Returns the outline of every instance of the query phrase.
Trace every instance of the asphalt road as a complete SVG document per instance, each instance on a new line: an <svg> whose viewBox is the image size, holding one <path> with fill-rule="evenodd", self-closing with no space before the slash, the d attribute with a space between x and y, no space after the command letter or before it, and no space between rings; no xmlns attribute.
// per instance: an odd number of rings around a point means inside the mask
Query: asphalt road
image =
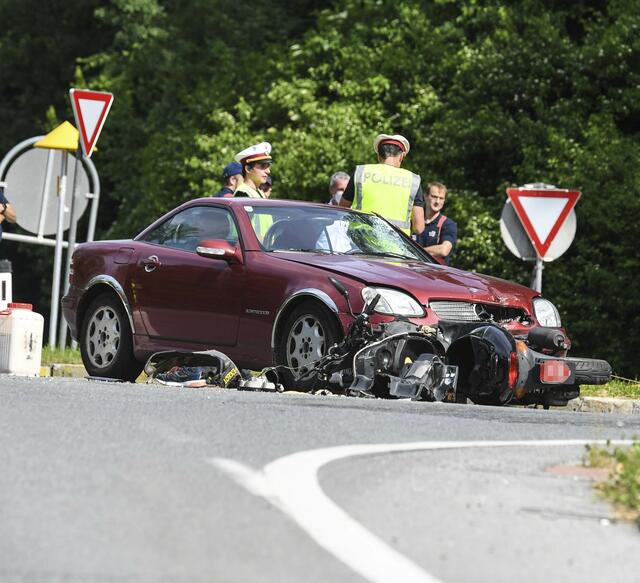
<svg viewBox="0 0 640 583"><path fill-rule="evenodd" d="M640 531L616 519L610 507L595 496L590 479L575 469L584 456L586 440L631 439L640 435L640 416L630 416L312 396L178 388L57 378L32 379L0 377L0 582L306 582L532 582L637 581L640 570Z"/></svg>

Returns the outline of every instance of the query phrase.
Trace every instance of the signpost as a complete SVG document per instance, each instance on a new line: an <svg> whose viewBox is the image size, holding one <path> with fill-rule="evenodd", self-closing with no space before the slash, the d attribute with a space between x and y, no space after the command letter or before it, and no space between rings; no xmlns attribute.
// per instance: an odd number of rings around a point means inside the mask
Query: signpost
<svg viewBox="0 0 640 583"><path fill-rule="evenodd" d="M86 241L92 241L94 236L100 191L98 174L90 158L112 104L114 96L110 93L72 89L70 93L72 106L79 131L68 122L63 123L48 134L27 139L13 147L0 162L0 180L7 183L14 205L18 211L18 225L36 236L11 233L5 233L4 238L18 241L55 247L48 345L56 346L56 340L63 246L68 249L64 281L64 292L68 289L71 256L75 247L77 223L91 199L91 210ZM61 320L60 327L60 346L64 347L66 342L67 325ZM67 173L72 176L70 201L67 205ZM68 227L69 231L68 241L64 241L63 233ZM44 236L56 233L55 241ZM51 219L57 207L56 221ZM75 153L75 160L69 157L69 153ZM58 162L60 170L55 181Z"/></svg>
<svg viewBox="0 0 640 583"><path fill-rule="evenodd" d="M532 287L537 291L542 292L542 273L544 261L552 261L560 256L568 249L575 235L577 221L573 210L580 196L580 192L564 189L559 189L554 186L541 183L534 183L520 187L507 189L508 199L503 210L501 220L501 234L509 250L522 260L536 260Z"/></svg>

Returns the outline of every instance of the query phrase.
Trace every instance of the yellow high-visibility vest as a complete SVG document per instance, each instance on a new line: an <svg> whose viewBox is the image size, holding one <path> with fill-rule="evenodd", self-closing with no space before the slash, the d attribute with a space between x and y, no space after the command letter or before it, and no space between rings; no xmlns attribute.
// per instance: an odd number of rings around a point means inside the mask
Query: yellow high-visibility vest
<svg viewBox="0 0 640 583"><path fill-rule="evenodd" d="M252 225L260 242L262 243L265 235L270 226L273 224L273 218L271 215L263 214L256 214L252 216ZM234 191L234 196L254 198L265 198L262 192L258 189L254 189L244 182Z"/></svg>
<svg viewBox="0 0 640 583"><path fill-rule="evenodd" d="M402 168L398 168L385 164L357 165L354 177L355 194L352 205L354 209L376 212L408 234L410 234L412 209L420 184L420 176Z"/></svg>
<svg viewBox="0 0 640 583"><path fill-rule="evenodd" d="M254 189L247 184L243 182L234 192L234 197L264 198L264 196L259 189Z"/></svg>

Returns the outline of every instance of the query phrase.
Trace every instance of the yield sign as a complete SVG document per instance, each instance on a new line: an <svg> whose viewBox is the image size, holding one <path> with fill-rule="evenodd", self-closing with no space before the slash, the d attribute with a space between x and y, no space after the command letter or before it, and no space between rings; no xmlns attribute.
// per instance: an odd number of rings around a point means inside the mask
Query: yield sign
<svg viewBox="0 0 640 583"><path fill-rule="evenodd" d="M97 141L113 101L113 94L109 93L85 90L71 89L70 92L71 101L76 122L80 135L80 142L85 156L90 157L94 146Z"/></svg>
<svg viewBox="0 0 640 583"><path fill-rule="evenodd" d="M580 192L558 189L507 188L507 193L519 218L539 257L544 258L551 244L571 211L580 197Z"/></svg>

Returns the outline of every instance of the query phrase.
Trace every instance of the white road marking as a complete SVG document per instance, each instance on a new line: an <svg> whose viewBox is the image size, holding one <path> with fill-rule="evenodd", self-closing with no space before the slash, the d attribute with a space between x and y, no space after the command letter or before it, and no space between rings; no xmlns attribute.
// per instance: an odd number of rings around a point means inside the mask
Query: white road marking
<svg viewBox="0 0 640 583"><path fill-rule="evenodd" d="M555 447L611 444L616 445L631 445L633 440L533 440L529 441L492 441L424 442L389 444L367 444L342 446L298 452L275 460L258 472L234 460L215 458L208 461L225 472L250 492L266 499L290 517L322 547L357 573L372 583L442 583L438 579L382 541L353 519L325 495L318 482L318 472L321 467L331 462L351 457L399 452L490 447Z"/></svg>
<svg viewBox="0 0 640 583"><path fill-rule="evenodd" d="M254 495L265 499L286 513L286 509L282 507L280 500L262 471L258 471L250 467L235 460L223 458L215 458L208 461L217 467L233 479L237 483L243 487L249 492Z"/></svg>

